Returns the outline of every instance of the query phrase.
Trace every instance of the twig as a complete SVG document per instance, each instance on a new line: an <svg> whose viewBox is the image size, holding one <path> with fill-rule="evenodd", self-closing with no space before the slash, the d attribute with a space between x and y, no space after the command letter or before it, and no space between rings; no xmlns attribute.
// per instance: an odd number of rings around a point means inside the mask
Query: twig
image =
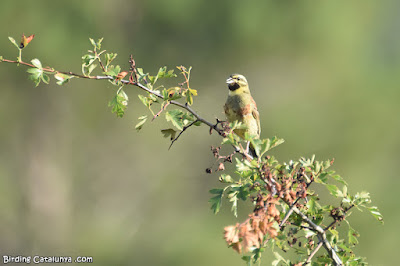
<svg viewBox="0 0 400 266"><path fill-rule="evenodd" d="M303 265L306 265L310 263L313 257L318 251L321 247L322 247L323 243L324 242L320 241L317 246L309 256L305 262L304 261Z"/></svg>
<svg viewBox="0 0 400 266"><path fill-rule="evenodd" d="M72 72L56 71L55 69L49 68L42 68L43 71L53 73L60 73L73 76L75 77L89 79L96 79L100 80L101 79L114 79L110 76L86 76L78 74ZM19 64L27 66L34 68L38 68L32 64L21 61L17 61L5 59L2 59L0 62L4 62L11 63Z"/></svg>
<svg viewBox="0 0 400 266"><path fill-rule="evenodd" d="M179 140L178 139L184 131L193 125L197 122L199 121L197 120L196 120L192 122L186 126L183 127L183 128L176 138L173 139L169 147L169 149L171 148L175 141Z"/></svg>
<svg viewBox="0 0 400 266"><path fill-rule="evenodd" d="M301 198L299 196L290 206L289 210L286 214L284 218L279 225L280 228L284 225L290 216L293 212L293 210L297 203ZM306 189L313 183L313 180L311 180L308 184L307 182ZM305 175L304 173L303 175Z"/></svg>
<svg viewBox="0 0 400 266"><path fill-rule="evenodd" d="M170 105L171 104L179 107L185 109L196 117L196 120L208 126L216 131L219 135L223 136L223 130L217 128L218 123L214 124L206 120L196 113L188 104L184 104L173 100L170 101ZM60 73L80 78L100 80L114 80L114 77L110 76L86 76L78 74L71 72L57 71L51 68L42 68L44 72L56 73ZM142 84L136 81L132 82L127 80L121 79L120 82L124 84L130 84L138 87L145 91L154 95L159 98L165 100L165 98L160 94L148 88ZM1 62L3 62L19 64L35 68L37 67L29 63L21 61L20 62L6 59L2 59Z"/></svg>
<svg viewBox="0 0 400 266"><path fill-rule="evenodd" d="M106 72L106 70L101 60L100 55L105 51L100 52L100 54L97 53L96 49L94 49L94 53L96 58L98 59L100 67L102 68L103 72Z"/></svg>
<svg viewBox="0 0 400 266"><path fill-rule="evenodd" d="M341 260L334 249L330 244L326 237L325 231L321 227L317 225L312 221L296 207L295 208L294 206L293 211L297 214L316 231L319 237L321 242L323 242L324 247L327 251L334 263L334 265L343 265Z"/></svg>
<svg viewBox="0 0 400 266"><path fill-rule="evenodd" d="M162 107L158 113L153 116L152 121L156 120L154 119L156 118L163 112L170 103L169 101L163 106Z"/></svg>
<svg viewBox="0 0 400 266"><path fill-rule="evenodd" d="M324 230L325 231L329 230L329 229L335 225L339 220L335 219L335 220L331 222L332 223L328 225ZM344 216L346 215L348 211L354 207L355 206L354 204L350 206L344 211Z"/></svg>

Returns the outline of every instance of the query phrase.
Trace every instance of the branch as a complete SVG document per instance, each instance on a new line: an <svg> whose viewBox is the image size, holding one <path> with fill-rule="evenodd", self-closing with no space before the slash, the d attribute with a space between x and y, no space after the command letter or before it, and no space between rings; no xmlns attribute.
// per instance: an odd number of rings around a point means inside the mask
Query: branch
<svg viewBox="0 0 400 266"><path fill-rule="evenodd" d="M196 120L192 122L186 126L183 127L183 128L176 138L173 139L169 147L169 149L171 148L175 141L179 140L178 139L185 130L192 126L199 121L197 120Z"/></svg>
<svg viewBox="0 0 400 266"><path fill-rule="evenodd" d="M341 260L338 256L336 252L330 244L326 237L325 231L321 227L317 225L312 221L296 207L295 208L294 206L293 211L297 214L316 231L321 242L323 242L324 247L327 251L331 258L334 262L334 265L343 265Z"/></svg>
<svg viewBox="0 0 400 266"><path fill-rule="evenodd" d="M169 101L164 105L163 105L158 113L153 116L152 121L154 121L166 108L170 103Z"/></svg>
<svg viewBox="0 0 400 266"><path fill-rule="evenodd" d="M325 231L329 230L329 229L335 225L339 220L335 219L335 220L331 222L332 223L328 225L324 230ZM344 211L344 216L346 215L348 211L354 207L355 206L354 204L350 206Z"/></svg>
<svg viewBox="0 0 400 266"><path fill-rule="evenodd" d="M194 111L187 103L184 104L171 99L170 104L177 106L186 110L195 116L196 120L210 127L210 129L214 129L219 135L223 136L223 130L217 128L218 124L214 124L210 122L203 118ZM56 73L60 73L80 78L99 80L114 80L114 77L110 76L87 76L71 72L57 71L52 68L42 68L43 71L56 74ZM131 82L131 81L121 79L120 82L124 84L136 86L147 92L152 94L161 99L166 100L162 95L148 88L142 84L136 81ZM2 59L1 63L2 62L12 63L19 64L34 68L38 68L30 63L28 63L21 61L17 61L5 59Z"/></svg>
<svg viewBox="0 0 400 266"><path fill-rule="evenodd" d="M324 242L320 241L317 246L309 256L305 262L304 261L303 265L306 265L310 263L313 257L318 251L321 247L322 247L323 243Z"/></svg>
<svg viewBox="0 0 400 266"><path fill-rule="evenodd" d="M290 216L293 212L293 210L295 207L297 203L301 198L299 196L293 203L290 207L289 211L286 214L284 218L279 225L280 228L284 225ZM313 183L314 179L313 179L308 183L307 183L306 188L307 190L309 186ZM310 180L307 176L303 173L304 177L305 175L307 179Z"/></svg>

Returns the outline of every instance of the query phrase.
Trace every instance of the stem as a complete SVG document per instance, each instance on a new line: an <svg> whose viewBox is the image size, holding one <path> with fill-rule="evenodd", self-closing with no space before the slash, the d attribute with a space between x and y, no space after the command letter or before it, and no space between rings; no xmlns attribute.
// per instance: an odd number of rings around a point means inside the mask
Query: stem
<svg viewBox="0 0 400 266"><path fill-rule="evenodd" d="M21 63L22 61L22 49L19 48L19 55L17 59L18 63Z"/></svg>
<svg viewBox="0 0 400 266"><path fill-rule="evenodd" d="M206 125L215 130L218 134L222 136L223 130L217 128L218 123L214 124L210 122L203 118L199 115L186 103L185 104L172 100L171 99L170 104L177 106L186 110L195 116L196 120ZM78 74L71 72L57 71L51 68L44 68L42 70L53 74L60 73L72 76L79 78L89 79L102 80L114 80L113 76L86 76ZM148 88L142 84L138 82L131 82L127 80L121 80L120 83L127 84L136 86L147 92L152 94L161 99L166 100L162 95ZM3 59L3 62L21 64L30 67L35 68L37 67L29 63L23 62L22 60L18 61Z"/></svg>

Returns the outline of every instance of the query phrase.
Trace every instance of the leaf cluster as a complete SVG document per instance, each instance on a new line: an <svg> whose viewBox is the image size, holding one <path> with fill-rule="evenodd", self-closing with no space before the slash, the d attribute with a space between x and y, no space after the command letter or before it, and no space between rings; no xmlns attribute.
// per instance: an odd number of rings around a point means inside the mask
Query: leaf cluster
<svg viewBox="0 0 400 266"><path fill-rule="evenodd" d="M250 136L246 136L253 146L257 156L253 159L243 156L242 160L235 156L235 176L221 173L219 180L226 185L222 188L216 188L209 191L213 195L209 201L214 213L218 213L226 197L234 216L238 213L238 201L251 201L255 207L244 222L225 227L225 239L228 245L243 255L243 259L250 264L258 261L266 247L278 248L285 252L292 248L298 255L300 261L305 262L320 242L322 235L327 238L330 244L342 262L349 265L358 265L364 263L362 258L356 256L352 249L358 242L359 234L351 226L347 219L355 209L369 211L378 221L383 222L383 218L377 207L371 205L370 195L366 191L353 194L349 193L346 181L334 171L330 169L334 160L317 161L314 156L308 159L304 158L286 163L281 163L272 156L268 155L271 149L283 143L283 139L276 138L268 139L255 139ZM232 145L244 152L240 140L232 131L242 125L234 123L230 125L232 130L223 141L223 145ZM328 193L339 200L338 204L323 205L319 203L319 197L317 191L321 193ZM317 256L313 265L322 265L334 263L332 257L326 254ZM277 252L277 258L273 265L294 265L294 263L283 259ZM347 233L343 236L335 229L344 222L347 226ZM302 215L292 212L296 208Z"/></svg>

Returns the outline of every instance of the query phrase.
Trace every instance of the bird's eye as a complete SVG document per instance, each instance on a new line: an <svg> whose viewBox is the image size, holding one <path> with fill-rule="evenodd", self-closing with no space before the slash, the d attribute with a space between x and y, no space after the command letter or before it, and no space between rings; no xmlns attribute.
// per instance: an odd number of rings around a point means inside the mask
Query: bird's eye
<svg viewBox="0 0 400 266"><path fill-rule="evenodd" d="M240 77L237 77L238 82L240 79Z"/></svg>

